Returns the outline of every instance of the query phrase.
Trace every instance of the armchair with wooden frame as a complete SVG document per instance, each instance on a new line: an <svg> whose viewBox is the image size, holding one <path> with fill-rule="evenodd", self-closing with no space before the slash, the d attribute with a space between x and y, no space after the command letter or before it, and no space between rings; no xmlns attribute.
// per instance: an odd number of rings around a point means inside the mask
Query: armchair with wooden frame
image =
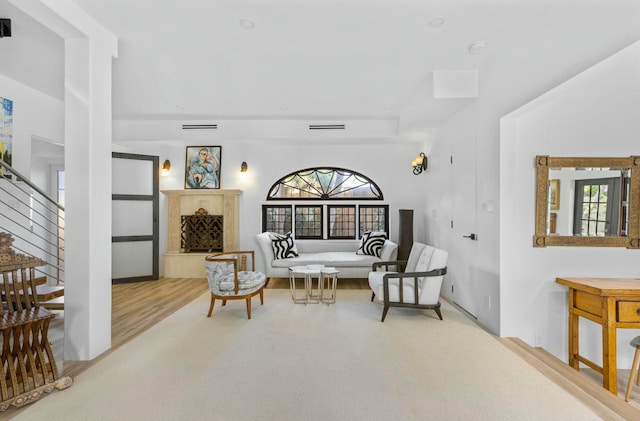
<svg viewBox="0 0 640 421"><path fill-rule="evenodd" d="M251 319L251 298L256 295L260 294L260 301L263 305L263 291L266 284L266 276L261 272L255 270L255 255L254 251L231 251L217 253L210 255L205 258L205 262L208 281L211 293L211 299L209 311L207 317L211 317L216 299L222 300L222 305L225 306L227 300L238 300L242 299L246 301L246 306L248 319ZM246 270L248 256L251 261L251 271Z"/></svg>
<svg viewBox="0 0 640 421"><path fill-rule="evenodd" d="M442 315L440 309L441 305L439 299L444 276L447 270L446 264L448 256L448 252L422 243L414 242L407 260L375 262L372 266L372 271L368 276L369 285L372 290L371 302L376 298L384 304L381 322L383 323L390 307L404 307L422 309L433 309L442 321ZM403 272L389 271L392 267L398 270L405 265Z"/></svg>

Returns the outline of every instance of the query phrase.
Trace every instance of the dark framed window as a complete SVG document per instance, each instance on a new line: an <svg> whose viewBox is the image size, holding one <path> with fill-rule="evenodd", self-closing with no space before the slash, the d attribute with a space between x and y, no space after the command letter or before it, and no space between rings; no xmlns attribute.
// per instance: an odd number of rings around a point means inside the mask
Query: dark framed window
<svg viewBox="0 0 640 421"><path fill-rule="evenodd" d="M621 178L604 178L602 179L587 179L575 181L574 228L574 235L583 236L617 236L620 229L620 202Z"/></svg>
<svg viewBox="0 0 640 421"><path fill-rule="evenodd" d="M328 215L328 239L354 239L356 235L356 205L346 205L342 206L338 205L327 205Z"/></svg>
<svg viewBox="0 0 640 421"><path fill-rule="evenodd" d="M323 206L301 206L295 205L295 237L299 239L323 239Z"/></svg>
<svg viewBox="0 0 640 421"><path fill-rule="evenodd" d="M355 200L383 200L383 194L377 185L369 178L355 171L333 167L319 167L300 170L289 174L277 181L270 189L267 196L267 200Z"/></svg>
<svg viewBox="0 0 640 421"><path fill-rule="evenodd" d="M305 239L359 239L364 231L385 231L389 236L389 205L362 205L356 202L363 200L383 200L383 195L377 184L367 177L355 171L334 167L317 167L296 171L283 177L273 184L267 195L267 200L290 201L288 205L262 205L262 230L283 233L291 231L296 238ZM350 200L356 204L340 205L304 205L295 203L303 200L327 201L338 200Z"/></svg>
<svg viewBox="0 0 640 421"><path fill-rule="evenodd" d="M359 205L359 225L358 238L360 238L365 231L382 231L386 232L389 238L389 205Z"/></svg>
<svg viewBox="0 0 640 421"><path fill-rule="evenodd" d="M327 226L326 239L359 239L364 231L385 231L389 236L389 205L325 205L318 205L289 205L262 205L262 232L270 231L285 234L292 231L294 237L302 239L324 239L324 226Z"/></svg>
<svg viewBox="0 0 640 421"><path fill-rule="evenodd" d="M270 232L274 232L282 234L286 234L288 232L292 232L292 205L262 205L262 228L263 232L269 231Z"/></svg>

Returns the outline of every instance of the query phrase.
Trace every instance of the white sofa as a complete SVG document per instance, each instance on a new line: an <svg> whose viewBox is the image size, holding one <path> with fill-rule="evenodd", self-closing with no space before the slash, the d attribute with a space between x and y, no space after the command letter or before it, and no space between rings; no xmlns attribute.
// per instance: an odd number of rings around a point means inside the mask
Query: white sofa
<svg viewBox="0 0 640 421"><path fill-rule="evenodd" d="M381 250L380 257L356 254L361 240L294 240L299 256L294 258L276 259L275 260L269 231L256 236L265 264L263 270L268 278L288 278L289 274L288 267L314 264L319 264L335 268L340 271L339 278L367 278L374 262L397 260L397 244L387 239Z"/></svg>

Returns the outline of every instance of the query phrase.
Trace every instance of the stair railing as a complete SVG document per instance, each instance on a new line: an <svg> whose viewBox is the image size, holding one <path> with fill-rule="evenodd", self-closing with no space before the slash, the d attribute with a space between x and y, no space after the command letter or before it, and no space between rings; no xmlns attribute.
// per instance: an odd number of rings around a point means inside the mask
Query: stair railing
<svg viewBox="0 0 640 421"><path fill-rule="evenodd" d="M47 265L37 269L41 276L46 276L48 285L59 285L64 283L64 207L24 176L17 171L4 161L0 159L0 230L11 234L15 240L13 244L14 248L23 254L38 257L46 261Z"/></svg>

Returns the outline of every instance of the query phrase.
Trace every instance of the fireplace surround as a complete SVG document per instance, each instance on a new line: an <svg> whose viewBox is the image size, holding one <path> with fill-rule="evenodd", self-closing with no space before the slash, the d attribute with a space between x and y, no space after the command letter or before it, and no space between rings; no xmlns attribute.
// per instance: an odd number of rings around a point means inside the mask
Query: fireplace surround
<svg viewBox="0 0 640 421"><path fill-rule="evenodd" d="M210 215L221 216L223 236L222 245L223 252L237 250L239 246L239 202L241 190L237 189L169 189L160 191L168 198L167 227L167 251L163 257L164 278L197 277L206 277L205 264L205 257L211 253L207 251L197 252L185 252L183 245L182 222L183 216L192 215L200 209L204 210Z"/></svg>

